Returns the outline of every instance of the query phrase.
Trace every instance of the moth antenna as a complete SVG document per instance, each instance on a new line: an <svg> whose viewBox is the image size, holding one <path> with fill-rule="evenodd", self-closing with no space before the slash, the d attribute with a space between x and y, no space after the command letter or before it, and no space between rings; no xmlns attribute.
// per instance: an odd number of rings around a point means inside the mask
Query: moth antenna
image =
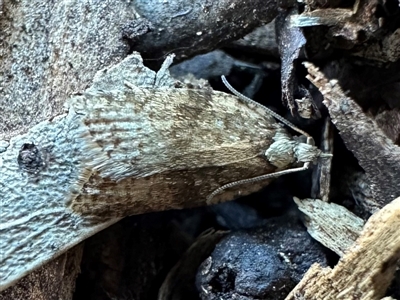
<svg viewBox="0 0 400 300"><path fill-rule="evenodd" d="M309 139L312 138L309 134L297 127L293 124L284 118L267 107L247 97L236 90L229 83L224 75L222 75L221 78L226 87L235 95L245 102L250 103L265 110L266 112L281 122L294 130L299 133L305 136Z"/></svg>
<svg viewBox="0 0 400 300"><path fill-rule="evenodd" d="M231 182L220 187L215 190L207 197L206 202L208 205L212 204L211 202L212 198L224 190L232 187L244 184L258 182L269 178L276 177L296 172L303 171L308 169L310 165L310 162L306 162L302 167L285 170L267 174L262 175L251 178L241 180L237 181Z"/></svg>

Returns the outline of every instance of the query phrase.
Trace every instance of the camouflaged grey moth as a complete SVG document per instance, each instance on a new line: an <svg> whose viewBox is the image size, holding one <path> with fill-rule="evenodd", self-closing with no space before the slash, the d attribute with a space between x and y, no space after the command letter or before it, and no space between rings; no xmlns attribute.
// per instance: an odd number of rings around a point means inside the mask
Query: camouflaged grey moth
<svg viewBox="0 0 400 300"><path fill-rule="evenodd" d="M1 151L0 202L1 223L0 230L0 291L31 271L124 216L162 210L190 207L229 200L261 189L275 176L304 169L321 154L311 143L301 143L290 136L281 123L277 122L265 108L253 102L209 89L176 88L176 81L169 76L168 68L173 58L168 58L157 74L145 67L139 54L133 54L116 66L98 72L91 87L81 94L72 96L67 103L65 114L37 124L26 133L11 139ZM296 162L306 163L304 167L289 169Z"/></svg>

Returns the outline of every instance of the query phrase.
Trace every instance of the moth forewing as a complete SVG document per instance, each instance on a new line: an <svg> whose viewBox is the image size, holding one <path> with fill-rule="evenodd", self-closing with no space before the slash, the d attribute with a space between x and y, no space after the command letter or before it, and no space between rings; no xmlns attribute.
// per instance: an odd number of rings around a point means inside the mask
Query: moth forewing
<svg viewBox="0 0 400 300"><path fill-rule="evenodd" d="M177 89L155 89L133 87L129 92L85 94L71 101L72 107L79 106L80 113L94 141L107 152L108 160L100 166L91 166L96 171L84 186L80 194L73 202L71 207L79 213L100 215L105 214L118 216L159 210L160 206L167 208L181 208L229 200L258 190L267 184L270 179L282 175L307 169L309 165L321 152L309 142L312 138L308 135L308 143L302 143L293 139L280 124L275 121L270 111L251 101L244 101L226 94L209 90ZM286 170L294 162L306 163L303 167ZM303 133L288 122L285 123Z"/></svg>
<svg viewBox="0 0 400 300"><path fill-rule="evenodd" d="M87 127L94 142L101 146L103 152L107 153L108 159L100 165L92 165L94 172L89 181L85 183L80 194L72 203L72 208L79 213L123 215L158 210L162 207L166 208L180 208L199 205L205 202L208 195L221 186L227 183L272 172L276 169L265 157L265 152L273 142L273 136L285 130L271 116L233 96L212 90L135 88L130 91L113 93L84 94L71 99L70 103L72 107L78 110L83 122ZM230 200L238 195L251 193L261 188L266 182L250 186L242 186L228 191L214 200L218 201Z"/></svg>

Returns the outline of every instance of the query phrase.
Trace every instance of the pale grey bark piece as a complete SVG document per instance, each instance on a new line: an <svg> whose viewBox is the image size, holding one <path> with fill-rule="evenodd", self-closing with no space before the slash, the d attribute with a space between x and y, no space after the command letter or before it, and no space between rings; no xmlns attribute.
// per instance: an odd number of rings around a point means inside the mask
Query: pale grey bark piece
<svg viewBox="0 0 400 300"><path fill-rule="evenodd" d="M78 194L81 182L80 177L90 175L90 170L83 166L84 153L89 151L93 156L86 159L95 159L95 152L85 146L84 137L80 137L82 133L81 125L75 114L70 113L50 121L40 123L24 135L11 139L10 145L4 153L0 154L0 166L2 173L0 180L0 194L1 200L0 216L1 220L0 231L0 253L2 253L0 263L0 289L4 289L32 270L42 265L81 241L85 238L114 223L119 219L114 219L97 222L89 218L84 218L66 207L66 203ZM40 145L40 154L47 157L46 166L36 174L25 172L19 167L17 159L22 145L28 142Z"/></svg>
<svg viewBox="0 0 400 300"><path fill-rule="evenodd" d="M0 155L0 166L2 173L0 177L0 254L0 289L4 289L29 272L61 254L76 244L127 215L176 208L183 208L206 204L207 196L220 187L228 183L272 173L277 169L264 155L278 134L286 131L261 107L253 103L244 102L234 96L219 92L170 87L173 81L167 70L172 58L168 58L158 74L145 68L139 55L134 53L114 68L99 72L95 79L95 87L69 99L65 113L32 127L27 133L13 137ZM218 201L225 201L259 190L272 180L268 179L229 188L213 198ZM307 153L319 153L316 147L297 142L291 143L290 136L286 135L286 143L294 147L293 151L289 150L300 161L308 163ZM295 161L289 156L288 162Z"/></svg>
<svg viewBox="0 0 400 300"><path fill-rule="evenodd" d="M355 241L358 237L364 225L364 221L342 206L333 203L329 203L316 199L305 199L301 200L295 197L294 200L298 206L300 211L306 215L306 219L305 224L310 235L322 244L336 253L340 256L343 256L345 252Z"/></svg>

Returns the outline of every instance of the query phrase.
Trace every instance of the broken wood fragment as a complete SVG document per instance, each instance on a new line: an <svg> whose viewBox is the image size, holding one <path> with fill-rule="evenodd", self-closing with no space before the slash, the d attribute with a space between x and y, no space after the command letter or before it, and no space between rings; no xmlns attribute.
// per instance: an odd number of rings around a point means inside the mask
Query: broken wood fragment
<svg viewBox="0 0 400 300"><path fill-rule="evenodd" d="M332 157L326 157L323 159L319 159L317 165L313 170L312 183L311 198L318 199L328 202L330 198L331 178ZM324 126L320 146L320 150L325 154L329 154L333 156L334 137L333 130L333 125L330 120L330 118L326 118L324 122Z"/></svg>
<svg viewBox="0 0 400 300"><path fill-rule="evenodd" d="M281 58L281 73L282 95L282 103L287 106L293 116L295 115L297 110L294 94L298 92L298 84L295 76L296 66L296 61L299 57L300 51L306 43L306 41L301 28L291 27L289 21L291 16L295 15L297 12L297 8L293 8L279 14L276 20L276 26L278 46Z"/></svg>
<svg viewBox="0 0 400 300"><path fill-rule="evenodd" d="M373 300L382 298L385 294L387 288L390 284L397 267L397 263L400 258L400 237L399 233L400 223L400 198L397 198L383 208L369 219L356 242L340 260L334 268L324 268L317 264L314 264L305 275L301 281L292 291L285 300L312 299L343 299L350 300L354 299Z"/></svg>
<svg viewBox="0 0 400 300"><path fill-rule="evenodd" d="M345 252L355 241L358 237L364 225L364 221L342 206L333 203L329 203L316 199L305 199L301 200L295 197L294 200L300 211L304 213L306 216L305 224L310 235L326 247L333 251L340 256L343 256Z"/></svg>
<svg viewBox="0 0 400 300"><path fill-rule="evenodd" d="M351 8L341 8L337 7L333 8L325 7L322 8L312 7L313 5L306 5L304 12L299 15L292 15L290 22L292 27L304 27L324 25L329 27L327 35L333 42L334 46L350 49L356 45L362 44L369 40L379 37L377 33L381 26L380 22L384 21L382 16L381 20L376 16L376 12L379 1L375 0L356 0Z"/></svg>
<svg viewBox="0 0 400 300"><path fill-rule="evenodd" d="M365 171L373 192L374 198L369 201L362 204L371 212L382 207L396 197L400 196L400 152L400 147L395 144L379 127L375 120L366 115L361 108L352 98L348 97L339 85L338 80L328 80L320 70L310 63L304 63L309 73L307 77L320 91L324 98L323 102L329 110L332 121L337 128L348 149L352 151L361 166Z"/></svg>

